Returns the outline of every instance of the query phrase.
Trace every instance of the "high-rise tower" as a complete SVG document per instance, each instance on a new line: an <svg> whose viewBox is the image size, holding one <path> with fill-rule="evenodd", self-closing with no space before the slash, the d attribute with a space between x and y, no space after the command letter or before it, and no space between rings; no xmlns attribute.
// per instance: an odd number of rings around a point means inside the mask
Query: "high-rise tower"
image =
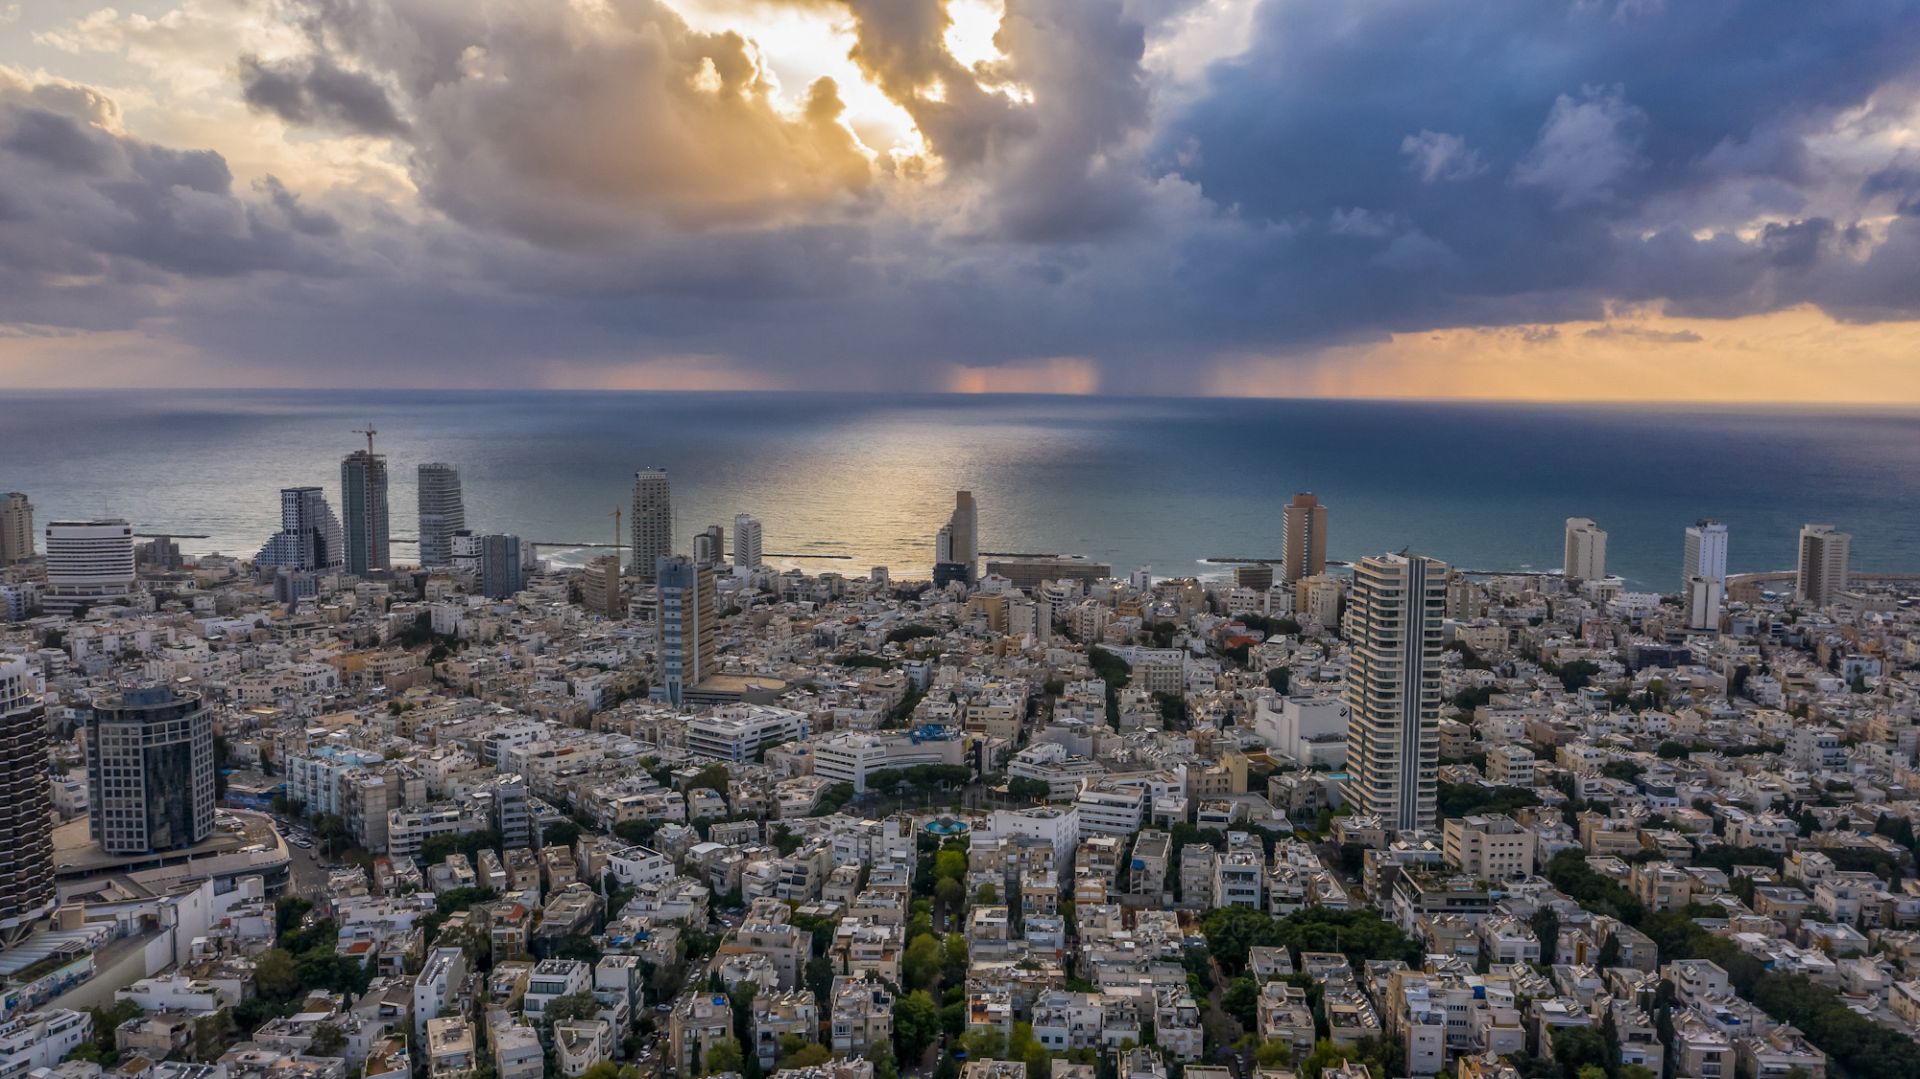
<svg viewBox="0 0 1920 1079"><path fill-rule="evenodd" d="M1697 577L1709 578L1724 585L1727 572L1728 532L1726 524L1703 519L1686 528L1683 559L1682 580L1684 587Z"/></svg>
<svg viewBox="0 0 1920 1079"><path fill-rule="evenodd" d="M937 587L957 580L970 585L976 580L979 553L977 508L971 491L956 491L954 510L937 534L933 580Z"/></svg>
<svg viewBox="0 0 1920 1079"><path fill-rule="evenodd" d="M1446 564L1425 557L1392 554L1365 558L1356 564L1346 628L1351 648L1345 695L1352 716L1348 730L1348 800L1358 812L1381 815L1391 829L1433 827L1437 812L1438 723L1441 694L1442 626L1446 603Z"/></svg>
<svg viewBox="0 0 1920 1079"><path fill-rule="evenodd" d="M0 492L0 566L27 560L35 554L35 537L33 523L34 507L26 495L19 492Z"/></svg>
<svg viewBox="0 0 1920 1079"><path fill-rule="evenodd" d="M737 514L734 523L733 562L736 573L753 569L761 565L763 561L762 524L749 514Z"/></svg>
<svg viewBox="0 0 1920 1079"><path fill-rule="evenodd" d="M672 509L669 477L665 469L649 468L636 473L633 487L630 524L633 572L643 581L653 582L659 560L672 554Z"/></svg>
<svg viewBox="0 0 1920 1079"><path fill-rule="evenodd" d="M1283 555L1285 581L1293 582L1324 573L1326 564L1327 510L1311 492L1295 494L1283 509Z"/></svg>
<svg viewBox="0 0 1920 1079"><path fill-rule="evenodd" d="M1568 580L1599 581L1605 578L1607 534L1593 519L1582 517L1570 517L1565 521L1563 573Z"/></svg>
<svg viewBox="0 0 1920 1079"><path fill-rule="evenodd" d="M453 533L466 528L462 488L458 469L449 464L434 462L418 465L418 526L419 564L423 567L440 567L450 565L452 556L451 539Z"/></svg>
<svg viewBox="0 0 1920 1079"><path fill-rule="evenodd" d="M1797 599L1816 606L1824 606L1834 601L1838 593L1848 588L1851 535L1839 531L1829 524L1806 524L1799 532L1799 550L1795 594Z"/></svg>
<svg viewBox="0 0 1920 1079"><path fill-rule="evenodd" d="M343 529L326 500L321 487L297 487L281 489L281 528L263 547L255 559L256 566L271 566L299 572L329 572L341 570L345 561Z"/></svg>
<svg viewBox="0 0 1920 1079"><path fill-rule="evenodd" d="M34 921L50 913L55 903L48 765L48 733L43 711L42 687L37 669L20 655L0 654L0 946L23 937Z"/></svg>
<svg viewBox="0 0 1920 1079"><path fill-rule="evenodd" d="M214 824L214 745L211 713L198 693L180 693L167 684L132 687L96 699L85 717L92 836L109 855L143 854L192 846L210 837Z"/></svg>
<svg viewBox="0 0 1920 1079"><path fill-rule="evenodd" d="M348 573L365 576L390 570L388 483L386 458L368 450L350 453L341 464L342 510L345 544L344 568Z"/></svg>
<svg viewBox="0 0 1920 1079"><path fill-rule="evenodd" d="M718 566L727 562L729 556L726 544L725 528L715 523L693 537L692 553L694 562L701 565Z"/></svg>
<svg viewBox="0 0 1920 1079"><path fill-rule="evenodd" d="M656 569L658 595L657 606L658 657L661 674L660 696L677 707L683 703L685 692L711 673L715 662L715 627L717 620L717 601L713 570L682 557L666 557L659 560Z"/></svg>

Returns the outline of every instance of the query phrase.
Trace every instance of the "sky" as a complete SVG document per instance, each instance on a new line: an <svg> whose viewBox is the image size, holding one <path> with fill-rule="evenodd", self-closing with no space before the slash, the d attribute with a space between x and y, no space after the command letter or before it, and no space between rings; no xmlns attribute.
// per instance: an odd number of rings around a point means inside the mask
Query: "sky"
<svg viewBox="0 0 1920 1079"><path fill-rule="evenodd" d="M121 0L0 0L0 385L837 390L1920 404L1920 0Z"/></svg>

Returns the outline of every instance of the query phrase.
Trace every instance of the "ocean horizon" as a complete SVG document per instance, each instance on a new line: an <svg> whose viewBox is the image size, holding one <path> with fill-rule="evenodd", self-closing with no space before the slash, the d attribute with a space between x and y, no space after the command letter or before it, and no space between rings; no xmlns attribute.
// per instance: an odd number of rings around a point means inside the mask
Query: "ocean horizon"
<svg viewBox="0 0 1920 1079"><path fill-rule="evenodd" d="M461 468L469 526L548 544L613 542L613 509L626 512L635 469L665 466L673 480L675 547L686 550L694 533L746 511L762 520L770 564L862 574L878 564L903 577L924 575L955 489L975 492L984 550L1081 554L1124 572L1146 565L1158 576L1217 575L1231 570L1203 559L1279 557L1281 505L1296 491L1313 490L1330 509L1329 556L1343 560L1405 548L1472 569L1548 570L1559 567L1564 518L1590 516L1609 532L1608 568L1638 590L1678 589L1683 528L1703 516L1728 523L1732 572L1790 570L1801 523L1826 521L1852 533L1855 569L1920 572L1920 410L1870 407L1310 399L741 392L737 391L142 390L0 392L0 490L24 490L37 506L37 523L73 517L125 516L141 531L180 535L183 551L251 557L276 527L280 487L322 485L338 510L339 458L363 446L368 422L389 465L392 534L414 535L416 465L441 460ZM593 552L546 545L542 557L575 564Z"/></svg>

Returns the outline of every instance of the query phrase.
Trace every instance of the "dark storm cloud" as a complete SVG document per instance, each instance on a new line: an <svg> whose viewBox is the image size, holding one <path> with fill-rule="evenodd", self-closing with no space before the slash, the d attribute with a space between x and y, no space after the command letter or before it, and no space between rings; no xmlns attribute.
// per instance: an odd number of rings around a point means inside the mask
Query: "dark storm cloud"
<svg viewBox="0 0 1920 1079"><path fill-rule="evenodd" d="M251 107L273 113L288 121L300 124L322 124L361 134L381 136L403 134L407 128L384 89L368 76L339 67L323 54L295 61L263 62L257 57L241 57L239 70L243 97Z"/></svg>
<svg viewBox="0 0 1920 1079"><path fill-rule="evenodd" d="M862 155L842 121L842 88L821 78L791 111L778 106L755 45L739 33L697 31L661 1L477 6L465 0L305 0L305 56L236 59L235 94L297 127L390 140L418 202L262 181L237 191L219 154L159 147L117 134L111 102L84 88L0 80L0 287L0 319L90 326L164 309L180 338L210 353L290 366L346 355L379 375L405 364L418 380L522 378L529 358L597 364L653 355L715 355L804 384L923 385L940 365L1086 356L1101 364L1108 388L1166 388L1216 354L1282 354L1404 331L1507 325L1525 341L1556 339L1555 322L1602 318L1612 304L1664 303L1676 315L1736 316L1808 301L1849 320L1920 314L1920 162L1886 153L1827 153L1837 128L1911 124L1920 64L1920 0L1485 1L1266 0L1243 52L1174 94L1153 70L1154 47L1200 0L1007 0L997 60L969 69L948 53L939 0L793 0L846 13L856 64L915 121L935 160L915 169Z"/></svg>
<svg viewBox="0 0 1920 1079"><path fill-rule="evenodd" d="M233 193L230 170L220 154L202 150L175 150L114 133L117 114L110 101L93 93L66 86L31 85L0 68L0 250L0 320L106 328L124 325L150 312L160 290L173 278L238 278L257 271L282 269L318 274L328 273L331 259Z"/></svg>
<svg viewBox="0 0 1920 1079"><path fill-rule="evenodd" d="M1262 6L1255 41L1243 56L1214 67L1206 93L1161 132L1162 159L1219 205L1275 226L1262 244L1237 237L1210 254L1216 269L1207 279L1276 316L1235 327L1249 337L1598 316L1606 300L1671 301L1675 312L1738 314L1805 300L1829 302L1853 274L1834 255L1854 223L1799 212L1822 181L1806 142L1887 84L1914 75L1920 53L1920 6L1892 0L1806 4L1704 0L1664 4L1569 4L1516 0L1468 5L1391 0L1335 5L1275 0ZM1393 233L1365 239L1336 225L1358 213L1397 223ZM1742 241L1732 231L1759 213L1789 217ZM1408 239L1448 258L1394 259Z"/></svg>

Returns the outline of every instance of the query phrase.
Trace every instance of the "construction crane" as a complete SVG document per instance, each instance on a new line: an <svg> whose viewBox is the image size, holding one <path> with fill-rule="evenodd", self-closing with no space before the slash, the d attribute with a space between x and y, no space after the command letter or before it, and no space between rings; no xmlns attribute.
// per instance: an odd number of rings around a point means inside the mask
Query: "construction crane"
<svg viewBox="0 0 1920 1079"><path fill-rule="evenodd" d="M364 435L367 441L367 452L369 456L373 456L374 440L374 436L378 433L373 424L370 420L365 429L355 429L352 433Z"/></svg>

